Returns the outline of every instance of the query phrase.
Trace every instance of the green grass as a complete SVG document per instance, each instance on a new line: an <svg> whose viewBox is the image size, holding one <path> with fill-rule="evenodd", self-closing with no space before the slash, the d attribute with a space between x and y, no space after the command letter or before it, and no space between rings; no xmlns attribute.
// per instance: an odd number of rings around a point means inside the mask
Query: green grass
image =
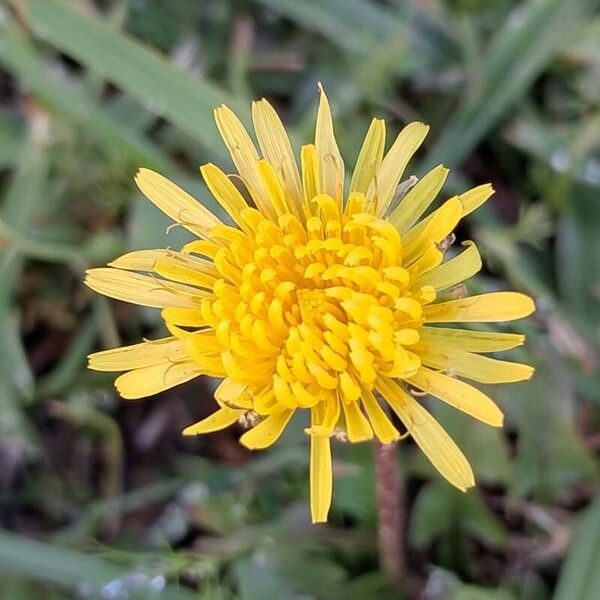
<svg viewBox="0 0 600 600"><path fill-rule="evenodd" d="M326 528L308 526L305 424L298 419L273 451L250 456L238 446L235 431L196 440L182 439L181 428L212 410L212 384L198 381L145 402L124 404L114 395L111 376L85 370L88 352L161 334L159 315L97 298L81 285L84 268L105 263L128 249L181 245L188 238L179 228L165 234L169 222L137 194L131 179L140 165L162 171L216 210L199 178L198 165L210 161L231 168L212 119L212 108L226 102L249 124L249 101L264 96L276 103L297 145L313 136L318 80L326 86L334 110L341 151L351 165L372 116L383 116L392 132L415 118L431 124L430 138L410 170L418 176L441 162L453 168L446 195L490 180L497 193L459 232L461 238L477 240L486 266L470 290L519 289L535 296L538 314L524 324L529 342L512 356L537 366L533 381L492 390L508 415L505 431L492 430L445 409L435 413L470 456L481 486L464 497L442 482L409 443L398 450L408 483L407 548L411 577L446 599L592 600L597 595L599 563L600 337L598 306L600 299L600 3L596 0L457 1L291 0L145 0L4 0L0 5L0 485L0 597L21 600L44 598L100 598L126 589L132 598L283 599L295 597L330 600L398 597L377 567L374 479L370 446L336 446L337 476L331 523Z"/></svg>

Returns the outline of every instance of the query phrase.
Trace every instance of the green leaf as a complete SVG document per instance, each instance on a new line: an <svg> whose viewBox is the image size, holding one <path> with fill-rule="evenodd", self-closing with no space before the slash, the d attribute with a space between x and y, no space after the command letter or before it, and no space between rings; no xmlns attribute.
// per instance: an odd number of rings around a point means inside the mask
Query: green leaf
<svg viewBox="0 0 600 600"><path fill-rule="evenodd" d="M463 98L462 102L450 119L443 133L427 158L427 165L432 166L440 163L458 165L489 131L525 94L534 80L584 22L599 0L530 0L516 6L496 35L482 61L480 79L471 86L476 92Z"/></svg>
<svg viewBox="0 0 600 600"><path fill-rule="evenodd" d="M13 302L24 261L14 246L6 243L6 248L0 248L0 326L3 332L8 332L0 344L3 365L0 370L0 442L12 445L18 459L20 452L36 453L37 445L34 434L21 407L15 400L21 394L30 399L33 385L19 337L18 323L14 322ZM48 160L46 150L48 139L48 122L44 115L34 112L30 118L28 134L23 144L17 167L9 183L0 211L0 220L17 230L22 230L33 220L40 208L40 202L47 184ZM5 359L12 355L17 362L16 367ZM12 348L7 348L4 344L10 344Z"/></svg>
<svg viewBox="0 0 600 600"><path fill-rule="evenodd" d="M600 210L597 193L581 189L577 196L577 201L570 202L560 219L557 228L557 246L556 259L559 290L566 308L569 312L573 311L583 323L596 323L598 312L598 292L600 288L600 235L598 235L598 224L600 220Z"/></svg>
<svg viewBox="0 0 600 600"><path fill-rule="evenodd" d="M577 528L575 536L571 544L557 587L553 600L596 600L600 589L600 497L597 497L590 507L586 510Z"/></svg>
<svg viewBox="0 0 600 600"><path fill-rule="evenodd" d="M502 399L511 424L516 426L518 437L518 449L514 465L514 476L511 480L512 494L521 497L532 494L538 499L547 502L563 500L569 497L571 487L583 482L598 483L598 465L584 445L576 429L576 420L573 376L560 357L553 355L551 349L546 348L543 355L536 352L535 359L531 361L536 368L536 373L531 380L508 386L499 386L495 395L497 399Z"/></svg>
<svg viewBox="0 0 600 600"><path fill-rule="evenodd" d="M456 543L456 536L460 537L463 551L465 538L473 538L495 548L503 548L507 540L507 534L502 524L486 505L475 489L463 494L444 482L436 482L425 487L418 495L413 512L410 530L410 542L417 547L422 547L437 539L444 538L444 544Z"/></svg>
<svg viewBox="0 0 600 600"><path fill-rule="evenodd" d="M52 73L46 68L36 48L25 36L14 20L7 18L0 22L0 34L2 41L0 48L0 63L10 72L48 108L70 122L76 123L103 146L106 152L112 154L119 153L131 160L132 164L141 164L164 171L173 171L171 160L156 146L142 136L126 122L110 113L80 87Z"/></svg>
<svg viewBox="0 0 600 600"><path fill-rule="evenodd" d="M20 320L14 310L6 313L4 322L2 328L3 334L0 338L0 354L3 358L0 362L0 379L6 382L11 382L13 388L19 398L24 401L28 402L32 400L35 386L35 381L28 362L20 333Z"/></svg>
<svg viewBox="0 0 600 600"><path fill-rule="evenodd" d="M296 21L301 25L321 33L345 51L353 55L366 60L386 46L394 45L405 39L409 51L398 55L394 67L395 74L422 73L457 56L455 45L450 40L445 28L435 22L432 15L421 12L416 3L405 8L402 12L385 8L375 3L362 0L344 0L342 9L339 0L304 0L300 2L293 0L257 0L261 3Z"/></svg>
<svg viewBox="0 0 600 600"><path fill-rule="evenodd" d="M227 155L212 119L212 109L225 102L243 118L248 116L248 108L240 106L223 91L213 84L199 78L193 77L154 51L124 34L117 31L101 19L64 0L26 0L22 3L24 14L36 37L42 39L138 99L150 110L164 117L211 151L213 159L222 159Z"/></svg>
<svg viewBox="0 0 600 600"><path fill-rule="evenodd" d="M256 546L252 556L236 563L233 570L242 600L263 600L267 598L292 598L304 592L310 597L329 598L338 598L338 592L345 577L345 571L333 561L321 553L311 552L308 546L301 543L290 544L287 541L270 546Z"/></svg>
<svg viewBox="0 0 600 600"><path fill-rule="evenodd" d="M488 427L456 410L440 403L435 403L432 407L434 415L457 443L471 464L477 481L495 484L508 482L511 474L507 449L503 435L502 430ZM434 467L429 467L428 471L432 471ZM510 359L509 355L502 358Z"/></svg>
<svg viewBox="0 0 600 600"><path fill-rule="evenodd" d="M357 520L361 525L374 527L376 522L376 486L373 465L373 449L371 444L335 444L333 449L336 464L339 464L339 473L335 478L335 488L333 508L336 513L339 511L348 515Z"/></svg>
<svg viewBox="0 0 600 600"><path fill-rule="evenodd" d="M431 573L428 579L427 588L433 590L430 596L431 600L515 600L514 596L505 590L499 589L496 590L479 586L465 584L453 573L444 569L439 568L435 568Z"/></svg>
<svg viewBox="0 0 600 600"><path fill-rule="evenodd" d="M134 573L98 557L53 545L27 539L0 529L0 573L7 575L15 575L60 586L85 595L86 589L88 596L92 594L99 597L105 587L128 591L131 598L147 598L150 593L147 587L149 582L135 587L135 579L131 577ZM190 600L195 597L191 592L167 585L159 596L167 600Z"/></svg>

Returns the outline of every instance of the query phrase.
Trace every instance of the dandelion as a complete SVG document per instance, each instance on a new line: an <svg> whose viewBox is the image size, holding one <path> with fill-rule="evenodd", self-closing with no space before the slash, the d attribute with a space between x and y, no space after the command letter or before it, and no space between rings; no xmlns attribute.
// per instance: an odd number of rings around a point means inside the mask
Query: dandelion
<svg viewBox="0 0 600 600"><path fill-rule="evenodd" d="M229 176L212 163L200 168L207 187L232 220L226 224L171 181L145 168L137 172L136 185L158 208L198 237L179 251L167 249L132 251L104 267L87 271L86 285L108 297L160 309L170 337L91 354L89 367L96 370L124 372L114 382L122 398L135 399L155 394L204 374L222 380L214 395L219 408L209 417L184 429L184 436L216 432L241 420L251 427L239 439L248 449L264 449L276 442L297 410L310 410L310 503L313 523L326 521L332 498L332 463L330 438L344 436L351 444L374 438L387 445L409 434L441 474L461 491L474 485L474 475L464 454L422 404L422 391L489 425L500 427L504 416L492 399L460 378L488 384L520 381L532 377L532 367L483 356L522 345L523 335L447 327L439 324L511 321L533 313L533 300L514 291L459 297L450 293L482 268L476 244L467 241L459 255L443 261L453 231L461 219L483 204L493 193L492 185L482 185L450 199L424 217L445 181L449 170L440 165L421 178L402 181L404 169L427 135L428 127L416 121L405 127L385 154L385 122L375 118L369 127L348 186L343 161L335 139L329 103L321 88L314 143L302 146L299 170L287 133L273 107L264 99L252 104L252 118L260 152L237 117L225 105L214 110L217 125L238 172ZM390 408L407 431L401 434L389 418Z"/></svg>

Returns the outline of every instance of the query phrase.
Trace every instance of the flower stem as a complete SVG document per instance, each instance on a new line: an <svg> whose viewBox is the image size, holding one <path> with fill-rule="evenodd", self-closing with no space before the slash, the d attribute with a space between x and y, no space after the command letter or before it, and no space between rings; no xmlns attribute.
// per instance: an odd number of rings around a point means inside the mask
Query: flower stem
<svg viewBox="0 0 600 600"><path fill-rule="evenodd" d="M395 444L383 444L376 439L374 450L378 508L378 547L380 567L387 575L392 583L398 586L406 587L407 576L406 559L404 549L404 528L405 514L404 491L402 481L402 476L396 456L397 448Z"/></svg>

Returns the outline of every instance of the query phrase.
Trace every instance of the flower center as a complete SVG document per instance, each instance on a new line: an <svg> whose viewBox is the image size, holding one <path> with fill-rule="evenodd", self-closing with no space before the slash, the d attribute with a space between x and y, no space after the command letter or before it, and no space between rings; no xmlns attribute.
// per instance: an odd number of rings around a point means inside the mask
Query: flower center
<svg viewBox="0 0 600 600"><path fill-rule="evenodd" d="M291 213L280 217L277 224L265 218L255 209L243 209L241 231L227 227L211 233L226 242L215 255L215 265L222 278L214 284L215 299L204 299L201 305L202 313L208 324L215 328L217 337L224 349L221 355L226 373L233 380L248 387L253 397L263 399L265 412L270 412L275 403L287 408L310 408L338 393L346 403L356 401L364 390L371 390L379 376L408 377L420 367L420 359L409 348L419 341L419 330L422 324L422 305L435 299L434 290L413 290L411 268L402 267L402 246L399 234L391 224L368 213L356 211L340 214L332 198L322 195L314 200L320 209L305 219L305 225ZM261 402L255 408L260 412Z"/></svg>

